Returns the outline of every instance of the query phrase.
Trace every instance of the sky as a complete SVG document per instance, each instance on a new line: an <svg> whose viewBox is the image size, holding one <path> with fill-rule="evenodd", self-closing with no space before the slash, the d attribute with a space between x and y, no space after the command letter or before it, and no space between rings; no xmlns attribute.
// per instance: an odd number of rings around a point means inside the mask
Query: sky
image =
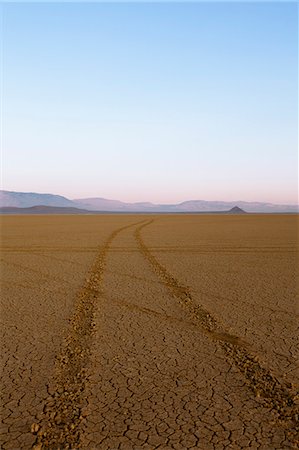
<svg viewBox="0 0 299 450"><path fill-rule="evenodd" d="M29 192L45 192L64 195L70 198L101 197L126 201L150 201L158 203L174 203L190 199L262 201L293 204L298 202L298 8L297 3L240 3L123 3L5 3L1 5L2 27L2 44L1 67L2 189Z"/></svg>

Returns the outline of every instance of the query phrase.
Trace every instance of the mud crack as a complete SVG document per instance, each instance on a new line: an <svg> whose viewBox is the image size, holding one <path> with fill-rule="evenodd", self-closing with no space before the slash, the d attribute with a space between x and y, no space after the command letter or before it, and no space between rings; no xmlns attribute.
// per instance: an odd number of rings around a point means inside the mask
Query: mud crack
<svg viewBox="0 0 299 450"><path fill-rule="evenodd" d="M37 435L36 441L33 449L37 450L44 449L80 449L80 431L81 425L84 420L83 408L87 405L85 390L88 379L88 371L92 334L94 326L93 319L96 302L101 298L102 291L101 284L106 262L106 257L112 242L119 233L129 227L142 223L142 221L119 228L112 232L100 250L96 259L87 277L84 285L78 294L74 313L70 321L70 327L59 354L56 359L54 377L48 389L49 396L46 400L40 422L32 424L31 432Z"/></svg>
<svg viewBox="0 0 299 450"><path fill-rule="evenodd" d="M257 357L249 351L249 345L241 338L227 332L210 313L202 306L194 303L190 289L174 277L156 258L151 252L143 240L141 233L142 229L152 224L154 219L142 224L136 228L134 233L136 241L140 251L149 262L159 278L184 308L188 310L191 315L203 332L211 338L219 342L227 357L240 371L243 375L248 385L257 397L259 397L263 404L274 412L278 420L287 430L290 439L294 444L294 448L298 448L299 424L298 392L294 392L293 386L289 383L278 380L272 371L262 366Z"/></svg>

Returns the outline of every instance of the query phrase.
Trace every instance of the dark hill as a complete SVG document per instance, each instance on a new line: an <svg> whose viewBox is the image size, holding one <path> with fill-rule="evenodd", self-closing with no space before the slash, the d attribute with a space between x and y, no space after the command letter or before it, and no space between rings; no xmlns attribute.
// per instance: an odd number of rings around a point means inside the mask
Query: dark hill
<svg viewBox="0 0 299 450"><path fill-rule="evenodd" d="M237 206L236 206L232 208L228 211L226 212L229 214L246 214L246 211L245 211L239 207Z"/></svg>

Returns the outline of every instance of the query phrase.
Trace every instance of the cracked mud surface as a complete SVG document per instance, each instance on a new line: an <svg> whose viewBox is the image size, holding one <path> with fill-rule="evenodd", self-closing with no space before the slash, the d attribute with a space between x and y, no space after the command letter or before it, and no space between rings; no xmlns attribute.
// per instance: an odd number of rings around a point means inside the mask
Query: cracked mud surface
<svg viewBox="0 0 299 450"><path fill-rule="evenodd" d="M299 298L298 235L298 216L257 216L220 217L204 217L199 221L187 216L171 221L167 218L156 221L149 227L144 228L143 237L154 257L177 279L190 290L194 302L202 305L227 329L240 336L253 345L265 365L272 368L278 377L282 377L293 383L299 383L298 361L299 353L299 336L298 332L299 314L298 302Z"/></svg>
<svg viewBox="0 0 299 450"><path fill-rule="evenodd" d="M89 270L99 252L99 249L114 229L131 222L131 218L108 216L100 222L95 216L73 218L60 216L12 217L1 217L1 304L0 311L1 333L0 339L1 347L0 372L1 380L1 398L0 402L1 414L0 449L30 449L36 438L31 432L31 424L39 422L42 415L45 400L49 397L49 388L54 372L54 363L69 327L69 321L72 316L77 297Z"/></svg>
<svg viewBox="0 0 299 450"><path fill-rule="evenodd" d="M50 217L4 218L2 245L4 249L2 271L4 302L1 307L3 396L2 401L1 448L13 449L24 448L147 449L210 449L238 448L274 449L297 448L296 421L298 417L296 390L295 351L296 347L295 314L297 218L284 216L276 217L171 216L155 217L131 216ZM255 311L263 311L263 322L258 316Z"/></svg>

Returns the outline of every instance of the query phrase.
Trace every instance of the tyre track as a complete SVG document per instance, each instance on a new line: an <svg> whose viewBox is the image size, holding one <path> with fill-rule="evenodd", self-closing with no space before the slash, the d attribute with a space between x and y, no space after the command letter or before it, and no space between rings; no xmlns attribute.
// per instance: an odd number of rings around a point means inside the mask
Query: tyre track
<svg viewBox="0 0 299 450"><path fill-rule="evenodd" d="M86 279L84 286L78 294L74 313L70 321L70 327L59 354L56 359L54 376L48 387L49 396L44 404L43 413L39 423L32 424L31 432L37 435L33 449L37 450L46 449L68 449L80 448L80 426L83 420L82 408L88 403L84 394L88 378L87 368L89 364L91 339L94 325L93 320L95 304L101 295L101 282L105 268L106 256L114 239L121 231L145 222L141 221L118 228L112 232L101 249Z"/></svg>
<svg viewBox="0 0 299 450"><path fill-rule="evenodd" d="M139 251L134 236L134 229L130 228L119 235L113 243L107 258L102 287L104 293L94 315L95 326L91 358L90 376L87 388L89 404L86 408L86 420L82 428L81 447L90 450L138 449L151 450L158 448L184 450L188 448L206 450L230 448L290 448L284 430L268 422L269 408L265 408L254 398L239 371L228 362L220 346L216 345L190 317L187 310L182 309ZM121 243L129 244L137 250L133 253L120 255L112 250ZM127 278L125 274L135 274L134 282Z"/></svg>
<svg viewBox="0 0 299 450"><path fill-rule="evenodd" d="M232 335L226 331L206 309L201 305L194 304L189 288L182 283L171 274L156 258L151 252L143 240L141 232L144 228L152 224L154 219L140 225L135 229L134 233L137 244L141 253L148 261L159 278L184 308L187 309L204 333L217 340L224 351L227 357L240 371L244 376L248 385L254 393L266 406L271 408L282 425L287 428L288 432L289 438L294 444L294 448L299 448L299 412L298 403L299 393L295 392L292 385L279 380L273 375L272 371L262 366L257 357L249 351L247 343L237 336Z"/></svg>

